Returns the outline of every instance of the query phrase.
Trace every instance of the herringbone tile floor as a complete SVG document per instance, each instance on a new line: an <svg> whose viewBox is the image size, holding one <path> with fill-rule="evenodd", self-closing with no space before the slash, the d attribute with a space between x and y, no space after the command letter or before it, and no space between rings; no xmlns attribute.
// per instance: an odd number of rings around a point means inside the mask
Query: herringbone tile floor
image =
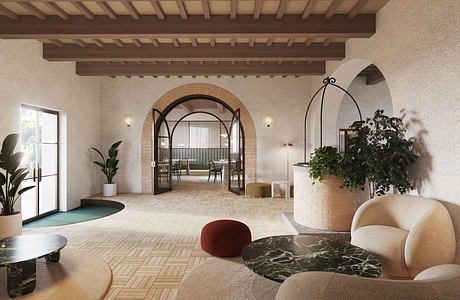
<svg viewBox="0 0 460 300"><path fill-rule="evenodd" d="M67 247L82 249L100 257L109 264L113 272L113 282L105 299L173 299L183 277L210 256L200 249L200 231L205 224L216 219L237 219L247 224L250 228L254 239L272 235L291 234L290 228L283 220L281 212L292 211L292 199L276 198L253 198L238 196L226 191L175 191L155 196L143 194L124 194L110 199L125 203L125 209L108 217L81 223L56 227L25 229L23 233L52 233L64 235L69 241Z"/></svg>

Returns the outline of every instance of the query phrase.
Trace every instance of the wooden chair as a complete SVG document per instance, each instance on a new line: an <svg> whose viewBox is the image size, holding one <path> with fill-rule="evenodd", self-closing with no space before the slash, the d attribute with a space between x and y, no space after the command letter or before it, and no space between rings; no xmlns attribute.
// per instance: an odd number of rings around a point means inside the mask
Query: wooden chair
<svg viewBox="0 0 460 300"><path fill-rule="evenodd" d="M222 183L222 169L216 167L214 160L209 160L209 165L208 163L209 168L208 179L208 184L212 173L214 176L214 183L216 182L216 178L218 174L220 176L220 180Z"/></svg>
<svg viewBox="0 0 460 300"><path fill-rule="evenodd" d="M183 172L181 171L184 170L186 171L186 175L189 175L189 162L187 158L182 158L180 161L179 172Z"/></svg>

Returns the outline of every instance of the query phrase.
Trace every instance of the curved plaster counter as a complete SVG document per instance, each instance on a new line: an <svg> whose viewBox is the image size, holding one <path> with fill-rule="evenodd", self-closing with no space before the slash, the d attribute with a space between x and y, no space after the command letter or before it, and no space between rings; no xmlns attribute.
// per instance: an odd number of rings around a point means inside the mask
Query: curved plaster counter
<svg viewBox="0 0 460 300"><path fill-rule="evenodd" d="M293 166L294 178L294 220L299 224L309 227L318 229L340 231L350 231L353 216L357 208L367 200L367 192L359 190L349 191L350 190L340 188L341 182L338 177L328 175L324 176L322 182L317 181L313 185L313 180L309 177L310 165L297 164Z"/></svg>

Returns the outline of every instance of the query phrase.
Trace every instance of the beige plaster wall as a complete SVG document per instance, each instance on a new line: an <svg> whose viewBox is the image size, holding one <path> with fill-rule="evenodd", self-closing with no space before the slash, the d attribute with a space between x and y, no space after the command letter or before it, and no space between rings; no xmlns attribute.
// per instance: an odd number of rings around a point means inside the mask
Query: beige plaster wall
<svg viewBox="0 0 460 300"><path fill-rule="evenodd" d="M405 1L391 1L377 14L377 33L369 39L352 39L346 43L346 57L343 62L327 62L327 74L337 78L337 84L347 87L359 72L370 63L374 63L382 72L386 79L391 94L394 115L400 116L402 108L412 118L410 136L417 136L416 148L423 154L414 171L417 179L417 188L416 193L444 201L450 212L456 229L458 254L460 251L460 202L457 184L460 180L460 140L459 136L460 106L460 25L460 1L454 0L435 1L427 0L407 0ZM328 115L326 121L326 138L329 143L334 143L336 139L336 127L337 115L342 97L341 93L332 93L326 107ZM320 87L322 77L315 77L312 87Z"/></svg>
<svg viewBox="0 0 460 300"><path fill-rule="evenodd" d="M67 182L61 182L64 194L61 194L60 205L62 209L71 209L80 205L80 199L96 193L100 190L100 180L99 171L91 163L93 156L90 152L90 146L100 146L99 96L100 86L98 78L78 77L75 73L75 63L51 63L42 59L42 47L40 42L29 40L0 40L0 139L2 140L7 134L20 132L20 110L21 104L28 104L60 111L67 121L66 125L67 131L67 140L61 140L64 151L68 159L66 165L61 165L61 170L67 170Z"/></svg>
<svg viewBox="0 0 460 300"><path fill-rule="evenodd" d="M174 78L120 78L103 78L101 88L101 128L102 144L106 145L118 139L123 139L123 149L120 159L121 164L118 180L121 191L130 192L141 192L141 141L142 127L147 114L153 105L162 95L179 86L192 83L203 83L215 85L229 91L242 102L248 111L255 126L257 141L257 181L263 181L280 180L286 177L286 153L282 151L281 145L288 140L294 144L295 148L291 153L291 162L301 161L302 154L302 124L307 98L310 93L310 80L306 78L216 78L192 77ZM130 128L123 126L123 116L129 113L135 117L135 124ZM269 112L274 118L275 122L272 128L266 128L263 123L263 118Z"/></svg>

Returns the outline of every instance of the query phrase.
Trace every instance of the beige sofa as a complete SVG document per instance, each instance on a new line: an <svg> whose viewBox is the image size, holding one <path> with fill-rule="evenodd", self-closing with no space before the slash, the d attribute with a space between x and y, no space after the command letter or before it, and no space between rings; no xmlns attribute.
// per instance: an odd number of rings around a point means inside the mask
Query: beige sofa
<svg viewBox="0 0 460 300"><path fill-rule="evenodd" d="M460 265L444 265L432 267L422 272L413 280L402 280L374 279L327 272L307 272L294 275L290 277L281 284L258 275L253 272L244 265L239 258L225 259L213 257L198 267L191 273L184 278L177 293L176 300L275 300L302 300L367 299L402 299L406 300L443 299L459 299L460 293Z"/></svg>
<svg viewBox="0 0 460 300"><path fill-rule="evenodd" d="M351 243L367 250L377 255L382 264L383 270L386 274L397 277L409 277L413 278L422 271L432 266L452 263L455 255L456 247L454 228L449 214L444 206L436 200L416 196L402 195L386 195L369 200L359 207L354 216L351 231Z"/></svg>
<svg viewBox="0 0 460 300"><path fill-rule="evenodd" d="M419 274L414 280L405 280L373 279L341 274L324 272L307 272L294 275L285 280L279 289L276 296L276 300L330 300L337 299L346 300L375 299L384 300L382 299L426 300L430 299L451 300L460 298L460 265L440 265L428 269Z"/></svg>

